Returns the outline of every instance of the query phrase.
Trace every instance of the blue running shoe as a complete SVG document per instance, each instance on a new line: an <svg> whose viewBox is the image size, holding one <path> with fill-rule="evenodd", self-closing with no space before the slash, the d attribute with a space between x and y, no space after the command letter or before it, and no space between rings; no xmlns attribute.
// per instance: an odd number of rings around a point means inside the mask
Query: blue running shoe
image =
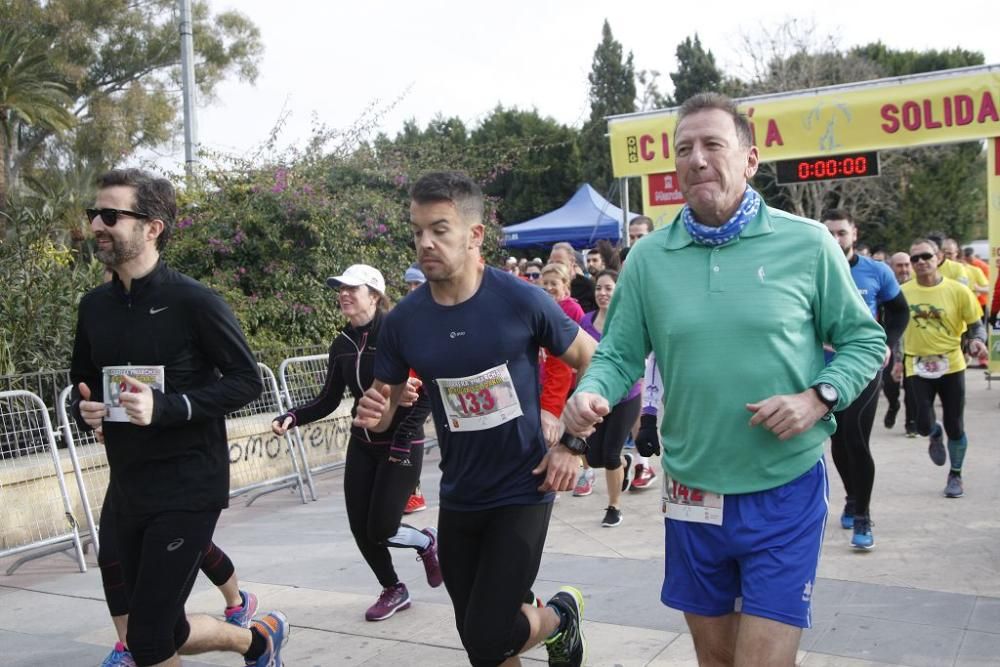
<svg viewBox="0 0 1000 667"><path fill-rule="evenodd" d="M127 648L121 642L117 642L111 653L105 659L101 664L101 667L136 667L136 663Z"/></svg>
<svg viewBox="0 0 1000 667"><path fill-rule="evenodd" d="M841 516L841 525L843 529L848 530L854 527L855 503L853 499L847 499Z"/></svg>
<svg viewBox="0 0 1000 667"><path fill-rule="evenodd" d="M944 435L942 425L938 421L933 428L929 437L929 446L928 450L929 456L935 465L942 466L947 462L947 454L944 443Z"/></svg>
<svg viewBox="0 0 1000 667"><path fill-rule="evenodd" d="M251 628L257 629L267 639L267 650L256 660L247 660L244 667L282 667L283 664L280 655L283 646L287 643L290 632L290 627L284 614L278 611L273 611L251 622Z"/></svg>
<svg viewBox="0 0 1000 667"><path fill-rule="evenodd" d="M252 620L258 608L258 601L256 596L252 593L246 591L240 590L241 604L239 607L232 608L225 610L225 619L227 623L245 628L249 628Z"/></svg>
<svg viewBox="0 0 1000 667"><path fill-rule="evenodd" d="M873 524L868 515L859 515L854 517L853 524L853 534L851 542L853 548L869 550L873 548L875 544L871 528Z"/></svg>

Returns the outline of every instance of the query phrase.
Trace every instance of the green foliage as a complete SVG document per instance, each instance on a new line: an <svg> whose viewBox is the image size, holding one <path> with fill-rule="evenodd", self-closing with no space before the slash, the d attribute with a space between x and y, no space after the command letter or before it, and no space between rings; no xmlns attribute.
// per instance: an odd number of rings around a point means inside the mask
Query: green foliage
<svg viewBox="0 0 1000 667"><path fill-rule="evenodd" d="M632 53L624 57L622 44L614 39L609 23L605 20L602 30L602 39L594 53L591 73L589 74L591 111L589 119L581 131L580 147L583 178L601 193L607 195L614 179L611 165L609 144L605 135L607 131L606 116L635 112L636 106L636 80Z"/></svg>
<svg viewBox="0 0 1000 667"><path fill-rule="evenodd" d="M60 102L62 112L76 118L73 130L24 118L15 118L11 129L18 138L7 159L9 183L19 183L22 173L43 180L67 164L80 163L101 171L116 165L140 148L158 146L172 137L178 120L179 52L176 0L5 0L0 7L0 23L7 34L9 25L37 37L46 46L45 57L52 76L47 80L68 94ZM205 1L196 0L192 6L196 79L202 100L210 100L218 83L232 73L251 83L256 77L262 45L258 28L239 12L229 11L212 16Z"/></svg>
<svg viewBox="0 0 1000 667"><path fill-rule="evenodd" d="M678 70L669 74L674 86L671 105L680 104L693 95L702 92L722 92L723 74L717 65L713 54L703 48L699 38L696 33L693 38L689 37L679 44L676 50L676 55L678 63Z"/></svg>
<svg viewBox="0 0 1000 667"><path fill-rule="evenodd" d="M75 118L66 110L70 100L67 88L59 80L59 74L49 59L50 42L21 26L5 27L0 32L0 211L5 205L8 185L13 180L11 171L13 156L18 146L18 129L26 125L49 131L69 130Z"/></svg>
<svg viewBox="0 0 1000 667"><path fill-rule="evenodd" d="M891 49L879 41L851 49L850 54L878 64L886 76L892 77L923 73L985 64L985 59L982 53L965 50L957 47L949 50L897 51Z"/></svg>
<svg viewBox="0 0 1000 667"><path fill-rule="evenodd" d="M36 231L47 228L53 211L47 207L37 209L19 206L6 219L14 233L10 239L0 242L0 277L4 286L0 293L0 320L3 324L0 340L0 375L66 368L72 346L78 302L83 293L100 282L102 271L100 264L78 262L74 253L64 246L55 244L45 235Z"/></svg>
<svg viewBox="0 0 1000 667"><path fill-rule="evenodd" d="M510 158L513 168L499 170L485 187L486 194L497 199L498 221L502 224L518 223L560 207L573 195L580 183L581 169L576 131L560 124L550 118L543 118L535 111L520 111L499 106L471 133L472 145Z"/></svg>

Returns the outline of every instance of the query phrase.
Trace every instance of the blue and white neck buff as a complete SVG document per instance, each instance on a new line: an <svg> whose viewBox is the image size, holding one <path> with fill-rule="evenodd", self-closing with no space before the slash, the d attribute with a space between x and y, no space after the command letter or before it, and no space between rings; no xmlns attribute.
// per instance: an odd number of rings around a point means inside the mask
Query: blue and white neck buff
<svg viewBox="0 0 1000 667"><path fill-rule="evenodd" d="M738 236L749 221L754 218L759 210L761 203L760 195L747 185L741 204L732 217L724 224L718 227L707 226L696 221L690 206L685 206L682 210L682 219L684 226L695 242L707 246L718 246L726 244Z"/></svg>

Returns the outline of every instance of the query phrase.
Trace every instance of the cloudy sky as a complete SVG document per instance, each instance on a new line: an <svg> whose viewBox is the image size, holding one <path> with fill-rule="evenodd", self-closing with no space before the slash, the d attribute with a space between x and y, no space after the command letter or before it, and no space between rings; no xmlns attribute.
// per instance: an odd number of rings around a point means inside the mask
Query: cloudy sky
<svg viewBox="0 0 1000 667"><path fill-rule="evenodd" d="M1000 5L994 1L950 2L948 11L918 12L916 3L845 0L824 3L772 0L768 3L628 1L603 3L560 0L508 0L504 2L447 2L443 0L334 2L302 0L208 0L213 11L239 9L261 28L265 50L256 84L225 82L211 105L199 109L199 138L207 149L246 156L264 141L280 119L284 119L278 145L303 144L317 122L333 128L349 128L371 108L381 109L377 125L392 136L409 117L423 125L437 113L459 117L472 126L498 104L534 109L563 123L579 126L589 114L587 76L605 17L617 39L634 54L636 68L662 72L661 90L670 91L668 73L676 67L674 51L681 40L696 33L728 74L745 74L751 67L744 43L794 20L801 35L811 28L815 44L832 37L844 48L880 39L894 49L964 48L983 52L987 63L1000 63ZM182 145L168 158L182 162Z"/></svg>

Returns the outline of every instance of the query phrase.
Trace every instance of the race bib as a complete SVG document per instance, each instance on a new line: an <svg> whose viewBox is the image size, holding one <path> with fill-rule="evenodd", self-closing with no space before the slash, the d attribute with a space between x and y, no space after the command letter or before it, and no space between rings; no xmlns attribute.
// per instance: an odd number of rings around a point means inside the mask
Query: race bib
<svg viewBox="0 0 1000 667"><path fill-rule="evenodd" d="M487 430L522 416L523 412L507 364L502 364L475 375L462 378L438 378L436 382L439 390L450 430L457 432Z"/></svg>
<svg viewBox="0 0 1000 667"><path fill-rule="evenodd" d="M120 399L121 395L132 391L122 378L128 376L162 392L165 385L165 370L163 365L159 366L108 366L103 368L103 390L104 402L107 408L107 413L103 420L111 422L128 422L129 420L126 410L121 404Z"/></svg>
<svg viewBox="0 0 1000 667"><path fill-rule="evenodd" d="M723 517L724 495L717 494L686 486L673 479L668 475L664 475L661 494L661 511L666 517L674 520L719 525L723 524Z"/></svg>
<svg viewBox="0 0 1000 667"><path fill-rule="evenodd" d="M942 355L917 356L914 361L914 371L920 377L928 379L938 379L949 371L949 363L947 357Z"/></svg>

